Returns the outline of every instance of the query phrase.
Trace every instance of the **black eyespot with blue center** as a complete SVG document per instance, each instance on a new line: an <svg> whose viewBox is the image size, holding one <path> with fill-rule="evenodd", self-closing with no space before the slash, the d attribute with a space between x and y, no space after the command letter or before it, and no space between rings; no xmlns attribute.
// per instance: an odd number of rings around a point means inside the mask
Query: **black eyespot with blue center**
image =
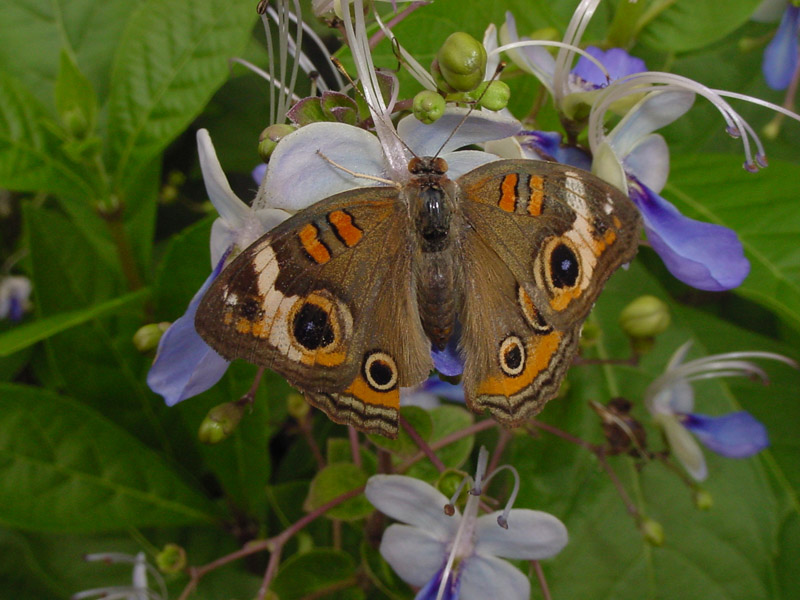
<svg viewBox="0 0 800 600"><path fill-rule="evenodd" d="M562 243L554 247L550 255L550 270L552 283L554 287L559 288L573 287L578 279L579 273L579 265L577 257L571 248Z"/></svg>
<svg viewBox="0 0 800 600"><path fill-rule="evenodd" d="M315 350L329 345L334 342L334 334L331 325L328 312L318 305L311 303L306 303L295 313L293 324L293 334L298 343L308 350Z"/></svg>

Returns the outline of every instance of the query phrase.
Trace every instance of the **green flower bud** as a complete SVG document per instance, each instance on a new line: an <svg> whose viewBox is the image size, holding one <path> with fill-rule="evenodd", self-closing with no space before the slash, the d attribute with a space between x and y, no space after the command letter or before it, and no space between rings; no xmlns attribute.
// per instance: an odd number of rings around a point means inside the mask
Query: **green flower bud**
<svg viewBox="0 0 800 600"><path fill-rule="evenodd" d="M579 342L582 349L588 349L595 345L600 338L602 333L602 330L598 323L594 321L586 321L583 325Z"/></svg>
<svg viewBox="0 0 800 600"><path fill-rule="evenodd" d="M626 334L634 339L651 338L665 331L670 323L670 315L668 306L661 300L651 295L644 295L636 299L626 306L620 314L619 321L621 327Z"/></svg>
<svg viewBox="0 0 800 600"><path fill-rule="evenodd" d="M198 433L198 439L202 442L208 444L216 444L228 438L236 429L243 415L245 407L245 403L233 402L228 402L216 406L210 410L208 414L201 424Z"/></svg>
<svg viewBox="0 0 800 600"><path fill-rule="evenodd" d="M89 133L89 121L86 114L78 107L74 107L61 115L64 126L68 133L73 137L77 139L82 139Z"/></svg>
<svg viewBox="0 0 800 600"><path fill-rule="evenodd" d="M163 322L159 323L153 323L140 327L133 336L133 345L139 352L144 353L154 350L157 346L163 334L170 325L168 322Z"/></svg>
<svg viewBox="0 0 800 600"><path fill-rule="evenodd" d="M170 543L165 545L156 557L156 565L161 572L167 574L174 574L183 570L186 566L187 562L187 558L185 550L180 546L174 543Z"/></svg>
<svg viewBox="0 0 800 600"><path fill-rule="evenodd" d="M707 490L698 488L694 493L694 499L695 505L698 509L703 510L710 510L713 506L713 497Z"/></svg>
<svg viewBox="0 0 800 600"><path fill-rule="evenodd" d="M450 87L457 91L469 91L478 86L483 80L485 72L487 59L486 52L482 44L477 40L465 32L457 32L450 35L437 53L436 62L441 75Z"/></svg>
<svg viewBox="0 0 800 600"><path fill-rule="evenodd" d="M506 107L509 101L511 92L509 87L505 82L496 80L489 82L485 82L478 86L475 91L471 92L470 95L477 95L476 100L479 100L479 106L494 111L499 111Z"/></svg>
<svg viewBox="0 0 800 600"><path fill-rule="evenodd" d="M259 137L258 151L259 155L263 162L268 162L269 158L280 140L297 129L294 126L286 124L276 124L269 126L262 131Z"/></svg>
<svg viewBox="0 0 800 600"><path fill-rule="evenodd" d="M658 522L649 518L644 518L639 525L640 530L648 543L654 546L662 546L664 542L664 530L662 525Z"/></svg>
<svg viewBox="0 0 800 600"><path fill-rule="evenodd" d="M414 97L412 107L414 116L419 120L425 124L431 124L440 118L443 114L446 104L444 98L436 92L425 90L420 92Z"/></svg>
<svg viewBox="0 0 800 600"><path fill-rule="evenodd" d="M288 414L297 421L303 421L306 417L310 410L310 406L305 400L302 395L295 393L290 393L286 398Z"/></svg>

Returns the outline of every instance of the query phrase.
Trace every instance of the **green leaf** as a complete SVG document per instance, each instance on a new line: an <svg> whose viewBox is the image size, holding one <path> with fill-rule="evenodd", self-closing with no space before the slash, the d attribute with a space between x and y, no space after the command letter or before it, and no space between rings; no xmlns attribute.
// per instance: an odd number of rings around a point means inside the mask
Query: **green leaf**
<svg viewBox="0 0 800 600"><path fill-rule="evenodd" d="M393 440L377 434L370 434L368 437L372 443L401 457L409 457L414 455L419 451L419 447L414 440L410 437L405 428L401 426L397 438ZM429 441L432 429L432 421L428 412L421 408L416 406L408 406L406 407L401 407L400 413L402 416L423 440Z"/></svg>
<svg viewBox="0 0 800 600"><path fill-rule="evenodd" d="M146 289L142 289L93 306L87 309L73 311L58 314L21 325L0 334L0 356L8 356L52 336L97 318L116 313L120 310L139 303L148 297L150 291Z"/></svg>
<svg viewBox="0 0 800 600"><path fill-rule="evenodd" d="M673 201L684 214L702 220L725 225L739 234L751 264L751 272L737 292L777 312L800 332L800 252L797 244L800 234L800 213L797 209L796 186L797 166L779 161L773 161L768 169L753 175L739 167L740 157L716 156L676 157L672 162L671 179L664 196Z"/></svg>
<svg viewBox="0 0 800 600"><path fill-rule="evenodd" d="M366 484L367 476L363 470L351 463L343 463L331 464L319 471L312 481L304 506L306 511L312 511L343 494ZM360 494L354 498L349 499L326 512L325 516L330 518L350 521L362 518L373 512L374 508L363 495Z"/></svg>
<svg viewBox="0 0 800 600"><path fill-rule="evenodd" d="M37 0L10 0L0 3L0 39L4 40L0 48L0 70L12 74L22 80L32 93L53 108L53 91L59 68L59 54L62 49L69 51L92 84L102 102L108 90L111 62L121 33L130 14L138 5L127 0L105 0L101 3L90 0L72 0L68 2L42 3Z"/></svg>
<svg viewBox="0 0 800 600"><path fill-rule="evenodd" d="M35 192L44 191L74 199L95 198L91 176L80 166L69 160L61 150L61 142L50 131L58 128L41 104L20 81L0 70L0 187L14 190Z"/></svg>
<svg viewBox="0 0 800 600"><path fill-rule="evenodd" d="M686 52L707 46L721 39L747 22L761 0L728 0L723 4L715 0L659 0L651 3L648 13L657 15L642 31L640 40L651 48L674 53Z"/></svg>
<svg viewBox="0 0 800 600"><path fill-rule="evenodd" d="M97 107L97 102L95 93L90 82L81 72L70 53L62 48L58 77L56 81L55 94L56 108L63 124L70 133L80 138L93 131L96 125Z"/></svg>
<svg viewBox="0 0 800 600"><path fill-rule="evenodd" d="M340 551L325 549L315 549L289 558L281 566L271 586L271 590L282 600L297 600L310 597L352 599L364 598L363 591L358 588L358 582L355 575L355 563L350 555Z"/></svg>
<svg viewBox="0 0 800 600"><path fill-rule="evenodd" d="M474 423L474 415L461 406L446 404L429 411L432 423L432 432L428 442L432 443L458 431L463 430ZM474 434L460 439L439 449L435 453L446 467L454 469L460 468L470 456L474 446ZM439 476L439 472L430 461L420 461L412 466L406 474L431 482L435 481Z"/></svg>
<svg viewBox="0 0 800 600"><path fill-rule="evenodd" d="M228 60L244 46L248 34L257 15L250 5L219 0L201 0L192 3L190 11L182 0L151 0L141 3L127 25L116 51L109 104L109 141L115 180L123 190L133 181L142 165L151 161L198 115L216 88L222 84L228 73Z"/></svg>
<svg viewBox="0 0 800 600"><path fill-rule="evenodd" d="M180 479L158 456L127 433L84 406L70 399L29 387L0 384L0 466L0 504L4 507L0 518L6 524L23 529L56 532L90 532L159 525L172 525L214 521L216 514L214 507L201 495Z"/></svg>

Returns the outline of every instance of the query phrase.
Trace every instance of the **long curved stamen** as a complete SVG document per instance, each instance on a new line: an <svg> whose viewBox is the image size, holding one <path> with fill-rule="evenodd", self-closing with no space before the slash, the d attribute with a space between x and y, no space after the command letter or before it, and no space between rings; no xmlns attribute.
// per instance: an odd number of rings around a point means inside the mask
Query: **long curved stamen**
<svg viewBox="0 0 800 600"><path fill-rule="evenodd" d="M455 505L463 489L468 482L472 483L472 478L469 476L465 476L461 481L457 487L456 491L451 497L448 504L444 508L445 512L448 516L452 516L455 512Z"/></svg>
<svg viewBox="0 0 800 600"><path fill-rule="evenodd" d="M474 485L470 492L472 495L479 496L482 492L483 479L486 473L486 469L488 461L488 452L484 446L480 447L479 454Z"/></svg>
<svg viewBox="0 0 800 600"><path fill-rule="evenodd" d="M515 481L513 489L505 506L503 512L497 519L498 525L506 529L508 528L508 523L507 519L513 505L520 489L520 478L517 469L510 465L505 464L495 469L486 479L483 485L487 487L492 478L500 472L506 470L512 472Z"/></svg>
<svg viewBox="0 0 800 600"><path fill-rule="evenodd" d="M467 502L445 567L442 573L442 577L437 594L436 600L442 600L446 586L450 578L456 558L461 558L470 555L472 551L474 529L477 516L479 500L479 494L474 494L474 487L468 496ZM488 458L488 454L482 446L478 462L479 466L478 470L480 474L481 458ZM484 459L483 470L485 471L486 464Z"/></svg>
<svg viewBox="0 0 800 600"><path fill-rule="evenodd" d="M598 5L600 0L582 0L576 9L564 35L563 42L574 47L581 38ZM555 66L553 86L554 98L556 105L560 105L563 98L568 92L568 83L567 79L575 51L561 48L557 54Z"/></svg>

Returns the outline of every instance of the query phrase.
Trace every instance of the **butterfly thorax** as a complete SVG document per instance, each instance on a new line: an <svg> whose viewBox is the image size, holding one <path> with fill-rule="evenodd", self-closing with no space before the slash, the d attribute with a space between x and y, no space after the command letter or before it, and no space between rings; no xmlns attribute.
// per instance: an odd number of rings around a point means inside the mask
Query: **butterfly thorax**
<svg viewBox="0 0 800 600"><path fill-rule="evenodd" d="M436 348L443 350L452 334L456 317L457 304L455 295L456 283L456 267L454 259L453 222L457 214L455 204L455 184L446 176L447 164L442 158L425 157L412 159L408 168L414 176L406 188L415 226L416 239L419 256L414 275L420 316L424 331Z"/></svg>

